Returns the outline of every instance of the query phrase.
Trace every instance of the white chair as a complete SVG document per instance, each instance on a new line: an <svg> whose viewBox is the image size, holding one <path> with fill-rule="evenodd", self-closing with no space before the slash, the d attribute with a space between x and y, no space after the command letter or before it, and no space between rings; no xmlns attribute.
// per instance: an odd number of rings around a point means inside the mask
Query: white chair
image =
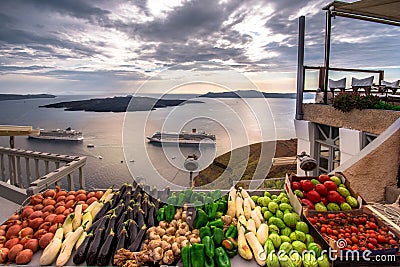
<svg viewBox="0 0 400 267"><path fill-rule="evenodd" d="M329 85L328 83L329 88L333 95L334 95L335 90L338 89L342 92L344 92L346 87L346 78L343 78L339 80L335 80L329 79Z"/></svg>
<svg viewBox="0 0 400 267"><path fill-rule="evenodd" d="M392 94L396 94L397 89L399 89L400 85L400 80L398 80L394 82L382 81L381 80L381 85L387 93L388 90L392 90Z"/></svg>
<svg viewBox="0 0 400 267"><path fill-rule="evenodd" d="M352 79L351 86L354 92L358 92L359 89L364 89L366 94L370 94L371 90L373 84L374 76L370 76L372 77L362 78L364 79L359 79L352 77Z"/></svg>

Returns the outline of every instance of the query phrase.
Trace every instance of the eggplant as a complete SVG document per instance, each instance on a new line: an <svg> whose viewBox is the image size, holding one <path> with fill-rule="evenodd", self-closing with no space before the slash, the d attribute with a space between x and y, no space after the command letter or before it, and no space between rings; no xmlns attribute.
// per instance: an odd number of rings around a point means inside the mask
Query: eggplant
<svg viewBox="0 0 400 267"><path fill-rule="evenodd" d="M137 219L139 211L140 205L137 203L132 207L133 211L133 218L130 219L132 219L136 221L137 221Z"/></svg>
<svg viewBox="0 0 400 267"><path fill-rule="evenodd" d="M96 232L97 229L104 228L104 230L107 226L109 220L111 216L111 214L107 215L106 215L101 218L90 227L88 231L92 231Z"/></svg>
<svg viewBox="0 0 400 267"><path fill-rule="evenodd" d="M116 191L111 199L112 200L112 204L110 208L111 209L113 209L117 207L119 203L118 201L120 193L117 190L117 193Z"/></svg>
<svg viewBox="0 0 400 267"><path fill-rule="evenodd" d="M113 214L110 218L105 232L108 233L110 233L111 228L114 232L114 230L117 220L117 215L115 214Z"/></svg>
<svg viewBox="0 0 400 267"><path fill-rule="evenodd" d="M111 198L111 200L104 204L102 208L100 210L96 215L94 219L93 218L93 222L95 222L106 214L109 209L111 208L113 200Z"/></svg>
<svg viewBox="0 0 400 267"><path fill-rule="evenodd" d="M128 183L124 183L119 190L121 196L122 194L122 197L125 193L127 189L128 185Z"/></svg>
<svg viewBox="0 0 400 267"><path fill-rule="evenodd" d="M122 229L122 230L118 236L118 242L115 249L114 255L116 254L119 249L127 247L126 246L127 242L129 238L128 233L125 227L125 225Z"/></svg>
<svg viewBox="0 0 400 267"><path fill-rule="evenodd" d="M93 231L91 231L85 238L81 245L77 249L73 258L73 262L77 265L82 264L86 259L89 247L94 238L93 233Z"/></svg>
<svg viewBox="0 0 400 267"><path fill-rule="evenodd" d="M149 207L149 203L147 194L146 194L143 199L143 200L141 204L141 209L142 209L145 216L145 220L147 218Z"/></svg>
<svg viewBox="0 0 400 267"><path fill-rule="evenodd" d="M155 213L156 215L155 209L155 205L151 203L149 207L147 222L148 222L148 227L156 226L155 225Z"/></svg>
<svg viewBox="0 0 400 267"><path fill-rule="evenodd" d="M132 219L129 223L129 244L133 243L136 238L138 234L138 227L137 223L133 220Z"/></svg>
<svg viewBox="0 0 400 267"><path fill-rule="evenodd" d="M160 198L153 201L153 203L155 206L157 212L160 207L160 200L161 202Z"/></svg>
<svg viewBox="0 0 400 267"><path fill-rule="evenodd" d="M137 236L133 242L128 248L131 252L138 252L141 247L142 241L145 236L145 234L147 229L146 225L143 225L137 235Z"/></svg>
<svg viewBox="0 0 400 267"><path fill-rule="evenodd" d="M97 257L97 265L101 266L105 266L109 263L114 250L115 233L114 233L113 229L111 229L108 235L105 240L105 241L102 245Z"/></svg>
<svg viewBox="0 0 400 267"><path fill-rule="evenodd" d="M139 227L142 227L145 223L145 218L143 210L139 208L139 211L137 217L137 223Z"/></svg>
<svg viewBox="0 0 400 267"><path fill-rule="evenodd" d="M133 192L132 196L135 200L141 191L141 189L139 185L138 184Z"/></svg>
<svg viewBox="0 0 400 267"><path fill-rule="evenodd" d="M124 222L126 220L128 211L125 211L119 219L114 227L114 231L115 230L117 234L121 233ZM130 208L129 206L128 209Z"/></svg>
<svg viewBox="0 0 400 267"><path fill-rule="evenodd" d="M125 202L124 204L123 200L119 201L121 202L118 206L115 211L116 216L117 216L116 220L118 221L119 219L122 215L125 209Z"/></svg>
<svg viewBox="0 0 400 267"><path fill-rule="evenodd" d="M129 205L131 200L131 193L129 190L125 195L124 199L124 203L128 203L126 204Z"/></svg>
<svg viewBox="0 0 400 267"><path fill-rule="evenodd" d="M141 204L142 200L142 194L138 193L140 194L137 195L136 202L140 204L139 205Z"/></svg>
<svg viewBox="0 0 400 267"><path fill-rule="evenodd" d="M101 228L97 230L96 229L95 233L93 241L92 241L88 250L87 255L86 262L88 266L92 266L96 264L97 262L97 256L102 243L104 243L103 240L105 228Z"/></svg>

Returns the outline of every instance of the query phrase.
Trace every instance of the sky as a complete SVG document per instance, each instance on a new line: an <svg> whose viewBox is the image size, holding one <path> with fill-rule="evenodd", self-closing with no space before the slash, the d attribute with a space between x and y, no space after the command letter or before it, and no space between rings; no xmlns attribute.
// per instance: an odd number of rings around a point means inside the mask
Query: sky
<svg viewBox="0 0 400 267"><path fill-rule="evenodd" d="M323 66L325 13L321 8L332 1L320 0L173 0L25 0L0 0L0 93L100 94L117 94L134 92L149 79L162 85L164 80L175 79L181 75L190 76L197 71L207 75L225 68L239 73L254 83L263 92L295 92L296 84L298 16L306 15L306 40L305 65ZM385 80L400 79L399 27L336 17L333 21L331 67L385 69ZM314 73L306 76L308 86L315 86ZM246 84L238 83L231 89L248 89ZM147 87L150 93L155 93L163 86ZM221 71L220 79L231 79ZM190 93L204 93L199 89L191 89ZM344 74L334 73L333 77L341 78ZM167 70L169 75L160 75Z"/></svg>

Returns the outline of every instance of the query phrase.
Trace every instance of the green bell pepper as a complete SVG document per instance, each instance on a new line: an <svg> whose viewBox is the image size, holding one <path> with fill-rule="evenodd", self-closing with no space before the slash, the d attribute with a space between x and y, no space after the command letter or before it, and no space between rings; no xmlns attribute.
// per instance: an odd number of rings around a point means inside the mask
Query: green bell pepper
<svg viewBox="0 0 400 267"><path fill-rule="evenodd" d="M223 229L224 225L223 221L221 220L223 219L217 219L215 220L210 222L209 221L207 225L210 227L215 227Z"/></svg>
<svg viewBox="0 0 400 267"><path fill-rule="evenodd" d="M221 198L222 194L221 190L217 189L218 190L214 190L212 194L213 194L213 198L216 200L220 198Z"/></svg>
<svg viewBox="0 0 400 267"><path fill-rule="evenodd" d="M174 219L174 218L176 210L174 205L170 204L169 204L164 207L165 220L169 223L170 222Z"/></svg>
<svg viewBox="0 0 400 267"><path fill-rule="evenodd" d="M238 254L238 250L239 249L235 248L231 250L226 250L226 254L227 254L229 258L232 258Z"/></svg>
<svg viewBox="0 0 400 267"><path fill-rule="evenodd" d="M178 199L176 205L176 206L181 207L185 204L186 198L186 196L184 192L180 192L178 195Z"/></svg>
<svg viewBox="0 0 400 267"><path fill-rule="evenodd" d="M216 215L216 217L217 219L222 217L222 216L225 214L221 212L217 212Z"/></svg>
<svg viewBox="0 0 400 267"><path fill-rule="evenodd" d="M192 267L204 267L205 265L204 245L205 244L193 244L190 250L190 258Z"/></svg>
<svg viewBox="0 0 400 267"><path fill-rule="evenodd" d="M197 192L193 192L190 198L190 203L196 203L194 202L198 200L198 193Z"/></svg>
<svg viewBox="0 0 400 267"><path fill-rule="evenodd" d="M227 208L228 202L226 200L222 200L222 199L217 202L218 204L218 212L221 212L225 214L227 210Z"/></svg>
<svg viewBox="0 0 400 267"><path fill-rule="evenodd" d="M193 193L193 190L191 189L186 189L184 192L186 201L189 202Z"/></svg>
<svg viewBox="0 0 400 267"><path fill-rule="evenodd" d="M212 197L206 196L205 198L205 202L206 204L210 204L214 202L214 199Z"/></svg>
<svg viewBox="0 0 400 267"><path fill-rule="evenodd" d="M215 265L213 258L205 257L205 267L214 267Z"/></svg>
<svg viewBox="0 0 400 267"><path fill-rule="evenodd" d="M165 220L165 215L164 208L160 208L159 210L158 208L156 219L157 217L157 221L160 222L164 220Z"/></svg>
<svg viewBox="0 0 400 267"><path fill-rule="evenodd" d="M202 238L202 244L204 244L205 251L205 255L210 258L213 258L214 256L214 244L213 239L209 236L204 236L206 237Z"/></svg>
<svg viewBox="0 0 400 267"><path fill-rule="evenodd" d="M224 233L222 229L214 227L212 231L213 231L213 238L214 242L216 245L220 245L224 239Z"/></svg>
<svg viewBox="0 0 400 267"><path fill-rule="evenodd" d="M208 221L208 215L201 209L197 209L196 216L195 221L194 219L193 227L196 229L200 229L201 227L206 225Z"/></svg>
<svg viewBox="0 0 400 267"><path fill-rule="evenodd" d="M230 225L227 229L225 233L225 237L227 238L232 237L232 238L236 238L238 234L237 227L233 225Z"/></svg>
<svg viewBox="0 0 400 267"><path fill-rule="evenodd" d="M222 247L218 247L215 251L215 260L216 264L220 267L229 267L231 266L229 257L228 256L224 248Z"/></svg>
<svg viewBox="0 0 400 267"><path fill-rule="evenodd" d="M191 263L190 254L191 246L189 243L188 245L182 248L181 253L183 265L183 267L191 267Z"/></svg>
<svg viewBox="0 0 400 267"><path fill-rule="evenodd" d="M208 213L209 219L214 219L216 218L216 214L218 209L218 204L216 203L210 203L208 207Z"/></svg>
<svg viewBox="0 0 400 267"><path fill-rule="evenodd" d="M212 236L211 231L211 230L208 226L204 226L200 228L199 233L200 238L202 239L206 236Z"/></svg>
<svg viewBox="0 0 400 267"><path fill-rule="evenodd" d="M178 200L176 195L174 191L170 197L168 197L168 198L166 202L168 203L166 204L176 205L177 201Z"/></svg>

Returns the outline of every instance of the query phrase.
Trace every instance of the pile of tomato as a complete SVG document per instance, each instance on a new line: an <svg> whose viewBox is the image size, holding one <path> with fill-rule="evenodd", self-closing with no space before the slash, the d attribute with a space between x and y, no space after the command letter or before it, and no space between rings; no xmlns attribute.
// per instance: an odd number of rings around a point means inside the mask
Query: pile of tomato
<svg viewBox="0 0 400 267"><path fill-rule="evenodd" d="M325 240L328 241L332 239L336 241L341 240L340 248L344 250L373 250L394 249L398 248L400 244L398 239L389 231L388 227L384 225L380 226L374 217L368 214L338 213L329 213L327 214L319 214L311 215L308 219L313 226L317 229Z"/></svg>

